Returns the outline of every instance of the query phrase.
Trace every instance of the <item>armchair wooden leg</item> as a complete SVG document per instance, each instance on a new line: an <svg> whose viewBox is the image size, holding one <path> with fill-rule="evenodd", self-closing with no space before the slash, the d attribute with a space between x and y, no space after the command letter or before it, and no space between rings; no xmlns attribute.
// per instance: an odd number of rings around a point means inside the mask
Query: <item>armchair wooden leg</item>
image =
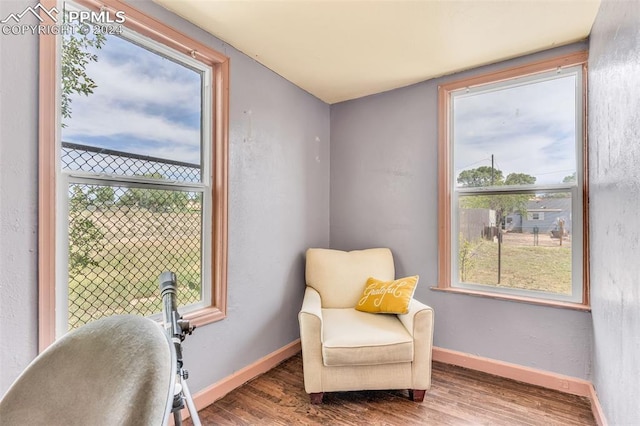
<svg viewBox="0 0 640 426"><path fill-rule="evenodd" d="M426 391L427 390L418 390L410 389L409 391L409 395L411 399L415 402L423 402Z"/></svg>
<svg viewBox="0 0 640 426"><path fill-rule="evenodd" d="M324 393L322 392L318 393L311 393L309 394L310 398L310 403L313 404L322 404L323 400L323 397Z"/></svg>

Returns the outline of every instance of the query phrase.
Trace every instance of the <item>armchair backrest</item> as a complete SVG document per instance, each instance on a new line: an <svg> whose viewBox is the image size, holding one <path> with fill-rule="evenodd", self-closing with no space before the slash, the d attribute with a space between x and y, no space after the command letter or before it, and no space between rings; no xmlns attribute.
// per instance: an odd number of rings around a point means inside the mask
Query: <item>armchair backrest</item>
<svg viewBox="0 0 640 426"><path fill-rule="evenodd" d="M370 276L383 281L393 280L395 276L393 257L389 248L378 248L346 252L338 250L312 248L307 250L306 257L306 284L320 293L323 308L349 308L355 306L364 289L367 280Z"/></svg>

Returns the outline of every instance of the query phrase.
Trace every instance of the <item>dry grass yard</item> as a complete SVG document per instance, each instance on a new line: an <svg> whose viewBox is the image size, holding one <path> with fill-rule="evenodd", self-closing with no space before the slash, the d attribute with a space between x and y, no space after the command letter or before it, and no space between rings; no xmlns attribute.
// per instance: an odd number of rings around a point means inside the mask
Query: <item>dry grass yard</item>
<svg viewBox="0 0 640 426"><path fill-rule="evenodd" d="M571 241L568 237L564 238L560 247L560 240L552 238L547 234L539 234L538 239L538 245L534 245L534 234L504 233L501 251L501 266L500 280L498 284L498 245L497 241L478 240L470 245L471 251L464 282L487 285L542 291L560 294L571 294Z"/></svg>

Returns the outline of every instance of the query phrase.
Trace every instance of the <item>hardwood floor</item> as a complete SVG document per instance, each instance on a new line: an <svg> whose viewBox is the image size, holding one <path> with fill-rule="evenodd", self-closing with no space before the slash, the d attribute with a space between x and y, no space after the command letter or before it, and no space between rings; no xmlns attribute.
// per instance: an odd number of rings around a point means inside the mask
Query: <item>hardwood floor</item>
<svg viewBox="0 0 640 426"><path fill-rule="evenodd" d="M407 391L370 391L325 393L323 405L311 405L303 387L302 360L300 353L270 371L238 388L199 413L202 425L445 425L595 425L588 399L521 383L475 371L440 363L433 363L432 387L421 404L409 400Z"/></svg>

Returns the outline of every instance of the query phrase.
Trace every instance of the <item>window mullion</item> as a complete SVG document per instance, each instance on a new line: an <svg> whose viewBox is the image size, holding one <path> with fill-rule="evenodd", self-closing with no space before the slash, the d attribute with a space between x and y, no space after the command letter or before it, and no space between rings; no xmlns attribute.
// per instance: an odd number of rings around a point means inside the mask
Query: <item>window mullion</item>
<svg viewBox="0 0 640 426"><path fill-rule="evenodd" d="M83 174L71 173L63 172L62 174L66 175L70 183L82 183L103 185L110 186L117 186L129 188L142 188L179 191L206 192L208 185L201 183L196 183L169 181L154 180L141 178L135 178L123 176L111 176L107 175Z"/></svg>
<svg viewBox="0 0 640 426"><path fill-rule="evenodd" d="M516 194L526 194L547 193L568 192L573 191L576 185L572 183L570 184L533 185L507 186L481 187L455 187L454 192L464 195L496 195L509 193Z"/></svg>

